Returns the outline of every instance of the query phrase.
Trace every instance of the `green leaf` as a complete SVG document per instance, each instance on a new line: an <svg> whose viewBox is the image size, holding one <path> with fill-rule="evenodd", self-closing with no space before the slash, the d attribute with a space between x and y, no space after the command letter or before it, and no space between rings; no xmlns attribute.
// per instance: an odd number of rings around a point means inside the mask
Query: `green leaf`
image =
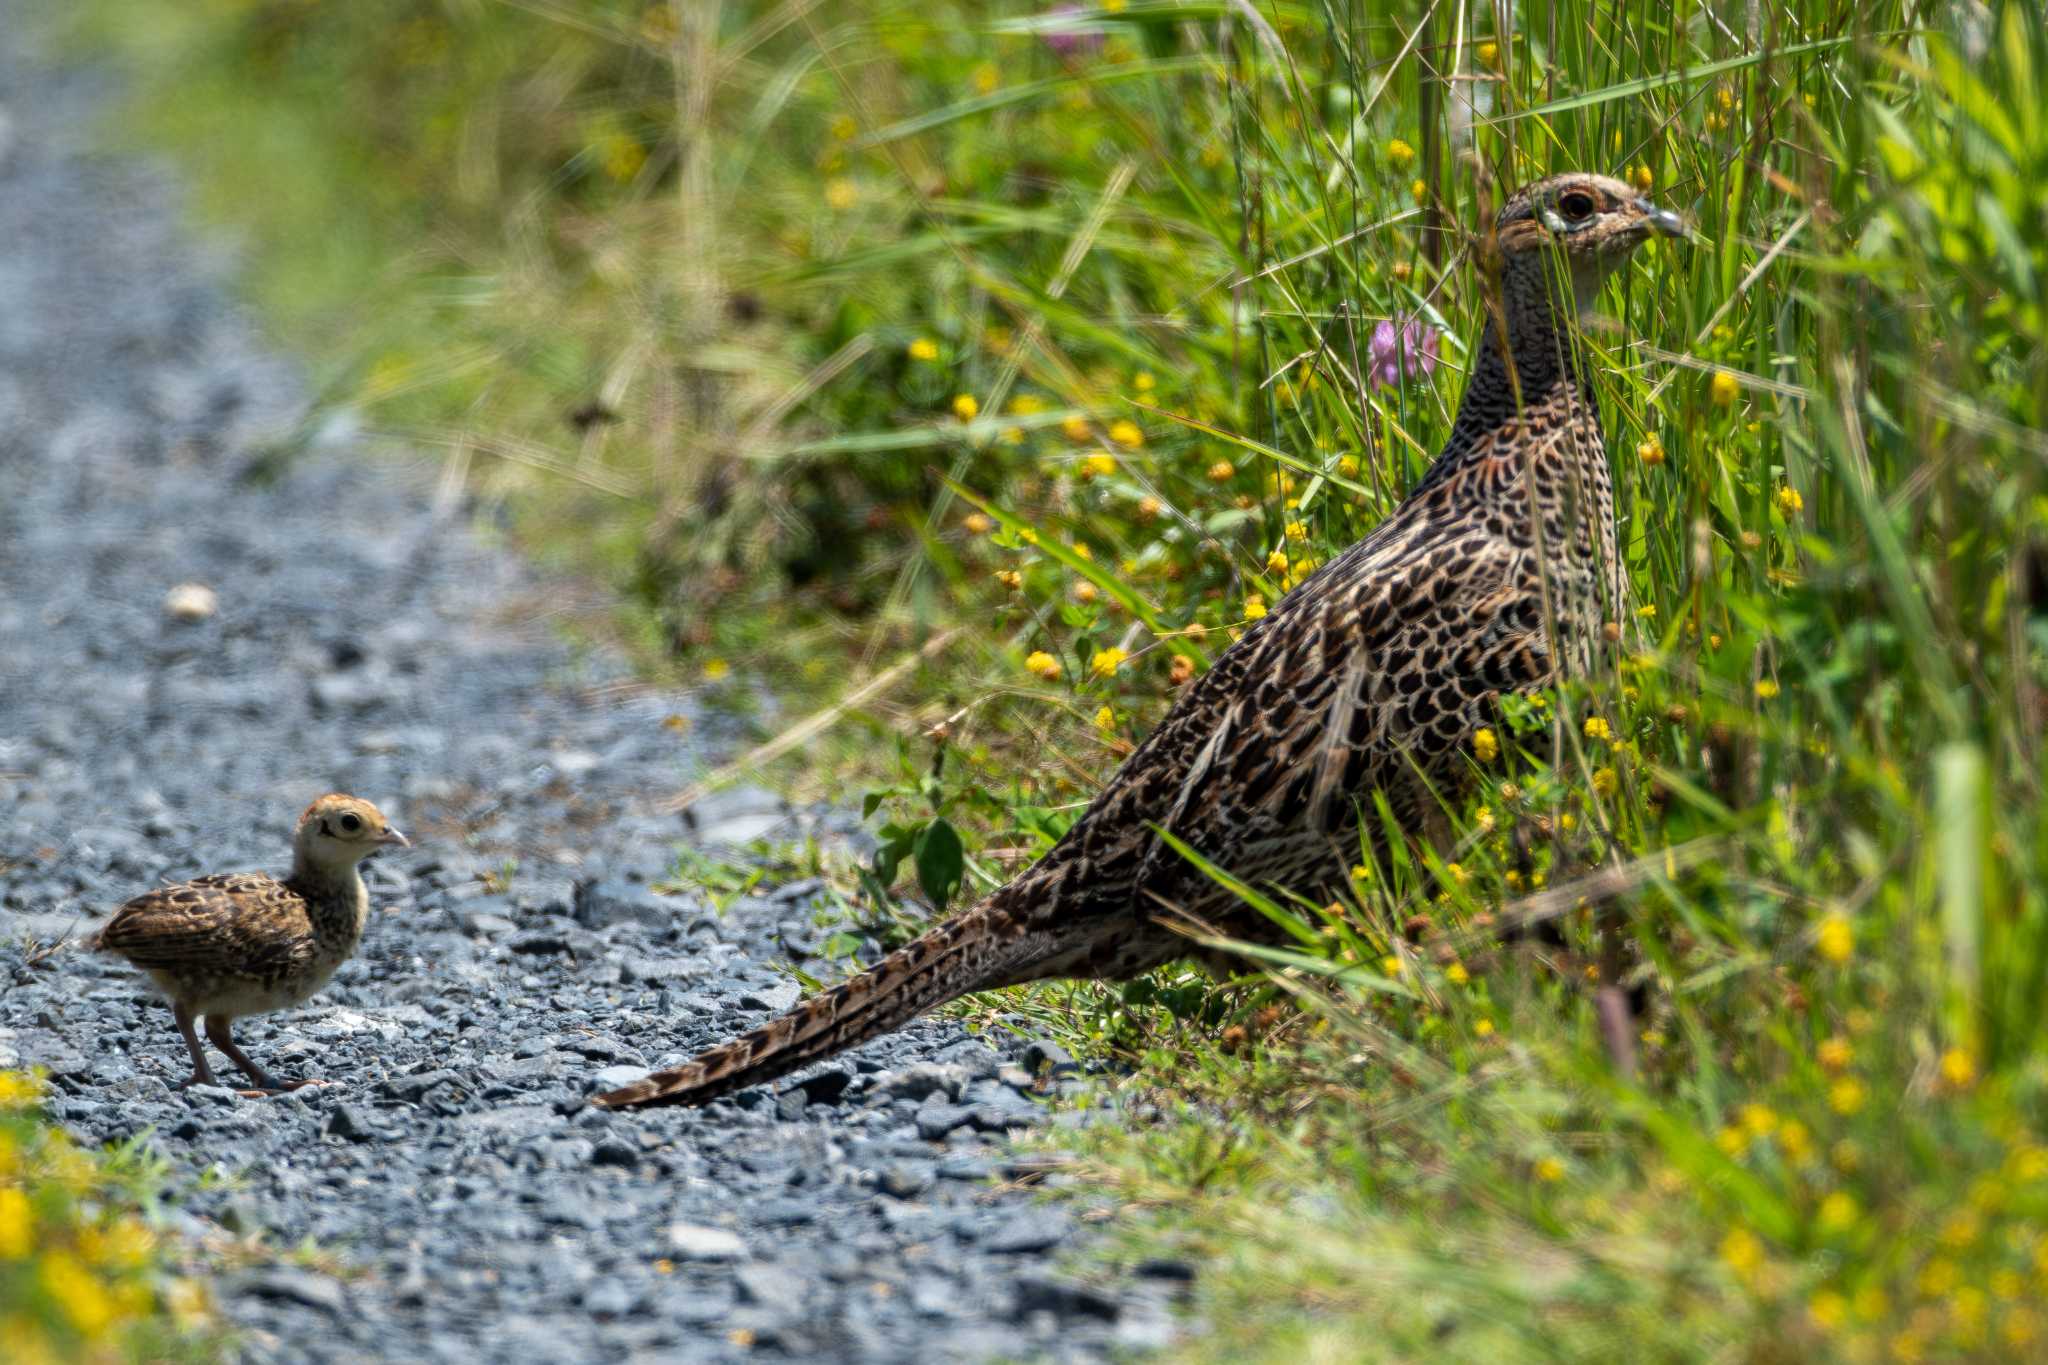
<svg viewBox="0 0 2048 1365"><path fill-rule="evenodd" d="M1942 747L1935 756L1934 811L1938 893L1949 977L1949 1027L1956 1040L1976 1043L1976 1016L1980 993L1984 912L1998 864L1990 842L1992 787L1982 751L1974 744L1958 743Z"/></svg>
<svg viewBox="0 0 2048 1365"><path fill-rule="evenodd" d="M943 912L959 889L965 871L965 851L957 831L945 819L935 819L927 825L915 843L915 862L920 885L937 910Z"/></svg>

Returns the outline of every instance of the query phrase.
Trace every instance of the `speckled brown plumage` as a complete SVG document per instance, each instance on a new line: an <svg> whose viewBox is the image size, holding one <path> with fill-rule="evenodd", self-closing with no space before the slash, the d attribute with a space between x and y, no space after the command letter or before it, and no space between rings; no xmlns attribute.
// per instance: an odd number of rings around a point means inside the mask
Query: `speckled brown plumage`
<svg viewBox="0 0 2048 1365"><path fill-rule="evenodd" d="M120 907L95 938L94 947L121 956L144 971L169 1000L195 1066L187 1083L216 1084L194 1029L194 1019L204 1016L208 1038L259 1086L261 1094L310 1083L275 1081L232 1041L232 1019L298 1005L317 991L359 945L368 910L368 896L357 869L361 860L382 848L408 843L370 802L336 794L320 797L305 810L295 829L293 871L283 880L261 873L214 874L144 893Z"/></svg>
<svg viewBox="0 0 2048 1365"><path fill-rule="evenodd" d="M1359 812L1381 794L1404 830L1427 833L1463 770L1456 755L1500 693L1531 690L1593 662L1602 623L1618 619L1623 594L1609 468L1574 318L1611 270L1653 232L1681 233L1679 221L1607 177L1567 174L1524 189L1499 214L1487 258L1499 264L1498 286L1452 434L1420 485L1377 529L1288 594L1197 679L1048 856L971 909L931 930L866 973L681 1066L597 1097L600 1106L702 1102L852 1046L943 1002L974 991L1063 975L1121 979L1189 953L1189 940L1173 926L1193 920L1241 941L1272 940L1278 930L1157 838L1159 827L1247 881L1327 894L1356 860Z"/></svg>

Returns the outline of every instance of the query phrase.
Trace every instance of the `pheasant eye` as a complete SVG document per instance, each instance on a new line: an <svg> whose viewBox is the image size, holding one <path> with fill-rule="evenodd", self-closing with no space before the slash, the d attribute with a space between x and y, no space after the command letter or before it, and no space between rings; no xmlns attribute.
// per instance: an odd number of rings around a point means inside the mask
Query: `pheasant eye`
<svg viewBox="0 0 2048 1365"><path fill-rule="evenodd" d="M339 818L339 823L344 832L353 834L360 831L362 824L360 817L353 813L344 813Z"/></svg>
<svg viewBox="0 0 2048 1365"><path fill-rule="evenodd" d="M1595 205L1591 195L1581 191L1573 191L1562 196L1559 201L1559 209L1568 221L1576 222L1591 217L1595 210Z"/></svg>

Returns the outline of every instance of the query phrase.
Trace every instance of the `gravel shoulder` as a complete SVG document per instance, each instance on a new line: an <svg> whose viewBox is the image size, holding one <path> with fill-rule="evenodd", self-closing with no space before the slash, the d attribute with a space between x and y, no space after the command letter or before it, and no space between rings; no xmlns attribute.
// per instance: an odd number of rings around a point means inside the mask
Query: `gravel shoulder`
<svg viewBox="0 0 2048 1365"><path fill-rule="evenodd" d="M0 1064L48 1067L60 1120L93 1143L146 1134L172 1165L173 1226L203 1243L318 1248L311 1261L255 1257L217 1282L249 1357L277 1361L1094 1358L1167 1340L1177 1265L1113 1282L1060 1269L1089 1226L1075 1205L1044 1203L1042 1170L1009 1152L1005 1136L1048 1119L1025 1064L1046 1060L1027 1043L975 1039L951 1021L925 1021L781 1085L698 1111L608 1114L582 1107L592 1090L679 1059L794 1002L799 990L773 963L810 961L820 939L814 883L762 889L719 911L698 894L657 890L682 842L726 847L763 837L858 838L844 812L791 809L766 791L725 792L678 821L657 803L742 742L731 723L633 683L617 660L566 648L550 625L560 590L433 507L434 459L360 450L333 434L271 479L256 456L306 402L295 367L266 348L231 300L232 261L185 238L175 181L160 167L93 153L84 140L113 95L104 74L41 63L17 41L0 45ZM368 867L375 909L362 951L306 1008L242 1022L239 1038L266 1065L336 1083L266 1101L171 1087L188 1068L168 1010L125 965L69 949L35 962L27 944L82 930L139 890L209 871L281 867L297 810L329 789L374 799L419 847ZM213 615L186 622L165 611L168 590L191 581L217 595ZM26 4L0 0L0 30L19 35Z"/></svg>

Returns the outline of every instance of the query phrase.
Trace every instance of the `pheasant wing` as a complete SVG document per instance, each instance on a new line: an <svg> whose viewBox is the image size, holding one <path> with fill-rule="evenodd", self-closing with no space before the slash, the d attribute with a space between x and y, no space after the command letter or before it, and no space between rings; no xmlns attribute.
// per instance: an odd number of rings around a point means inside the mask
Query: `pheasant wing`
<svg viewBox="0 0 2048 1365"><path fill-rule="evenodd" d="M1207 714L1208 732L1185 765L1157 823L1244 878L1313 892L1355 859L1344 855L1347 828L1375 791L1384 795L1400 825L1419 834L1436 821L1435 785L1454 775L1451 758L1485 717L1496 694L1540 686L1552 673L1530 555L1474 528L1391 523L1312 579L1234 647L1236 661ZM1214 916L1235 903L1177 854L1157 842L1148 852L1135 889L1144 899Z"/></svg>
<svg viewBox="0 0 2048 1365"><path fill-rule="evenodd" d="M260 872L212 875L145 893L121 906L100 933L96 944L144 968L169 970L219 964L260 977L310 958L315 944L303 898L277 880Z"/></svg>

